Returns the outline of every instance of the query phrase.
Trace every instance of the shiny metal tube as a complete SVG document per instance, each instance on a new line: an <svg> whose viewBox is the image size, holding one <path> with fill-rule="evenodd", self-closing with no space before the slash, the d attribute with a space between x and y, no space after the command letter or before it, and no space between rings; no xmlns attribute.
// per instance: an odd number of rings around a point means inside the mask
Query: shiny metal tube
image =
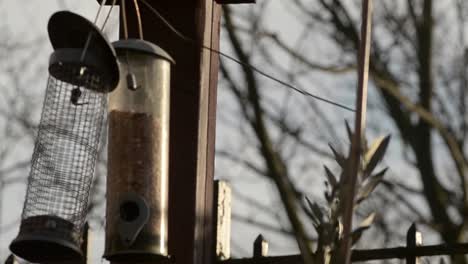
<svg viewBox="0 0 468 264"><path fill-rule="evenodd" d="M124 40L114 43L118 56L122 77L116 90L111 93L109 101L109 125L106 236L106 246L105 257L110 260L117 261L142 258L163 259L167 257L168 208L168 174L169 152L170 70L172 60L169 55L153 44L139 40Z"/></svg>

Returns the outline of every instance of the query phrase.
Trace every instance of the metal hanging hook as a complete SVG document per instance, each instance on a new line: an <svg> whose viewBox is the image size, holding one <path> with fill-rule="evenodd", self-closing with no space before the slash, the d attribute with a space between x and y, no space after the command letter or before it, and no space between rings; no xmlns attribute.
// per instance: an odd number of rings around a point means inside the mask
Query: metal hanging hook
<svg viewBox="0 0 468 264"><path fill-rule="evenodd" d="M124 0L122 0L121 3L122 18L123 22L124 38L127 39L128 39L128 28L127 24L126 9L126 1Z"/></svg>
<svg viewBox="0 0 468 264"><path fill-rule="evenodd" d="M143 39L143 32L142 21L139 7L138 2L138 0L134 0L135 11L136 13L138 24L139 37L142 41Z"/></svg>
<svg viewBox="0 0 468 264"><path fill-rule="evenodd" d="M94 33L90 32L87 39L83 50L81 56L80 60L82 63L85 57L91 41L93 34ZM96 25L102 9L105 4L106 4L107 0L102 0L98 10L95 18L94 23Z"/></svg>
<svg viewBox="0 0 468 264"><path fill-rule="evenodd" d="M136 76L132 71L131 66L129 62L128 56L128 51L126 51L126 62L128 71L126 81L127 79L127 88L133 91L137 90L140 86L139 87L138 82ZM143 32L141 16L139 7L138 2L137 0L134 0L135 11L137 16L138 24L139 37L142 41L143 39ZM127 41L128 37L128 29L126 13L126 9L125 0L122 0L122 4L121 2L122 8L122 17L123 21L124 37Z"/></svg>

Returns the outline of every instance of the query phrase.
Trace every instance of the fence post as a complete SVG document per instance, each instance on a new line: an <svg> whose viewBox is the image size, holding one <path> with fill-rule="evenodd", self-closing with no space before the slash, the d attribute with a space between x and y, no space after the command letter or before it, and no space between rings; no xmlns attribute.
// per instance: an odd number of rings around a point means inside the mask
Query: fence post
<svg viewBox="0 0 468 264"><path fill-rule="evenodd" d="M262 257L266 257L268 254L268 243L260 233L254 242L253 253L253 257L255 258Z"/></svg>
<svg viewBox="0 0 468 264"><path fill-rule="evenodd" d="M86 222L83 229L83 235L82 250L84 258L83 259L83 263L86 264L91 263L89 258L90 258L89 250L92 248L91 245L90 241L91 237L91 232L88 221Z"/></svg>
<svg viewBox="0 0 468 264"><path fill-rule="evenodd" d="M407 232L407 245L406 245L408 249L417 247L422 245L422 233L417 230L416 225L414 222L410 227ZM421 264L421 259L420 257L412 256L407 256L406 259L406 263L409 264Z"/></svg>
<svg viewBox="0 0 468 264"><path fill-rule="evenodd" d="M215 180L214 206L215 218L215 222L216 260L225 260L230 258L230 248L231 226L231 189L228 183L225 181Z"/></svg>

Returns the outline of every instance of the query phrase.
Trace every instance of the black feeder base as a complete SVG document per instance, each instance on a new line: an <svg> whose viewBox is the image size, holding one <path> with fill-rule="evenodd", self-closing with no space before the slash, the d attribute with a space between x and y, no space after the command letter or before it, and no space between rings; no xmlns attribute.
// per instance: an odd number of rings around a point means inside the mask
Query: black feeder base
<svg viewBox="0 0 468 264"><path fill-rule="evenodd" d="M17 237L10 245L10 249L14 254L27 261L37 263L74 260L78 261L82 259L83 255L80 248L78 240L79 236L75 230L73 224L61 218L54 216L43 215L31 217L26 219L21 222L20 231Z"/></svg>

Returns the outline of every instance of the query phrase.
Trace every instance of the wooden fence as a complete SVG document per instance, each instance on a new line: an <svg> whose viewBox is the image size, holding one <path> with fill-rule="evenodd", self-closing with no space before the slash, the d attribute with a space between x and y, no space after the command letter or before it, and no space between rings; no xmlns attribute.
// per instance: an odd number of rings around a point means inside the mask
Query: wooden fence
<svg viewBox="0 0 468 264"><path fill-rule="evenodd" d="M406 264L421 264L421 257L438 256L447 256L468 254L468 243L460 243L432 245L422 246L422 234L417 229L415 223L407 230L406 245L399 247L364 250L353 250L351 258L353 262L371 261L395 259L401 259L406 260ZM253 258L234 259L230 258L229 250L225 251L216 251L218 258L217 264L304 264L300 255L276 256L268 256L268 242L259 234L253 245ZM229 249L230 232L224 223L229 223L231 215L224 212L230 212L231 194L230 189L228 184L221 182L217 182L217 199L215 201L215 212L217 212L217 249Z"/></svg>
<svg viewBox="0 0 468 264"><path fill-rule="evenodd" d="M216 264L304 264L300 255L272 256L268 256L268 243L260 234L253 244L253 258L230 259L230 239L231 233L230 229L231 213L231 190L228 183L221 181L217 181L215 185L215 200L214 209L216 213L215 217L216 227L216 253L217 259ZM421 257L438 256L447 256L468 254L468 243L461 243L430 245L422 246L422 234L417 229L414 223L408 230L406 240L406 246L365 250L357 249L352 251L351 259L353 262L372 261L394 259L405 259L407 264L421 264ZM83 250L86 254L90 245L88 241L89 230L85 228L85 240L83 246ZM18 264L12 255L4 264ZM78 264L90 263L89 260Z"/></svg>
<svg viewBox="0 0 468 264"><path fill-rule="evenodd" d="M406 259L406 264L420 264L421 262L420 257L437 256L449 256L462 254L468 254L468 243L463 243L445 244L422 246L422 238L421 233L417 231L416 226L413 224L409 229L407 235L407 241L406 246L388 248L365 250L353 250L351 258L352 262L372 261L394 259ZM233 259L219 260L217 264L302 264L303 262L300 255L276 256L268 256L264 249L268 247L266 241L262 239L262 243L259 243L261 235L254 243L254 256L251 258ZM255 252L263 252L263 254L259 254Z"/></svg>

